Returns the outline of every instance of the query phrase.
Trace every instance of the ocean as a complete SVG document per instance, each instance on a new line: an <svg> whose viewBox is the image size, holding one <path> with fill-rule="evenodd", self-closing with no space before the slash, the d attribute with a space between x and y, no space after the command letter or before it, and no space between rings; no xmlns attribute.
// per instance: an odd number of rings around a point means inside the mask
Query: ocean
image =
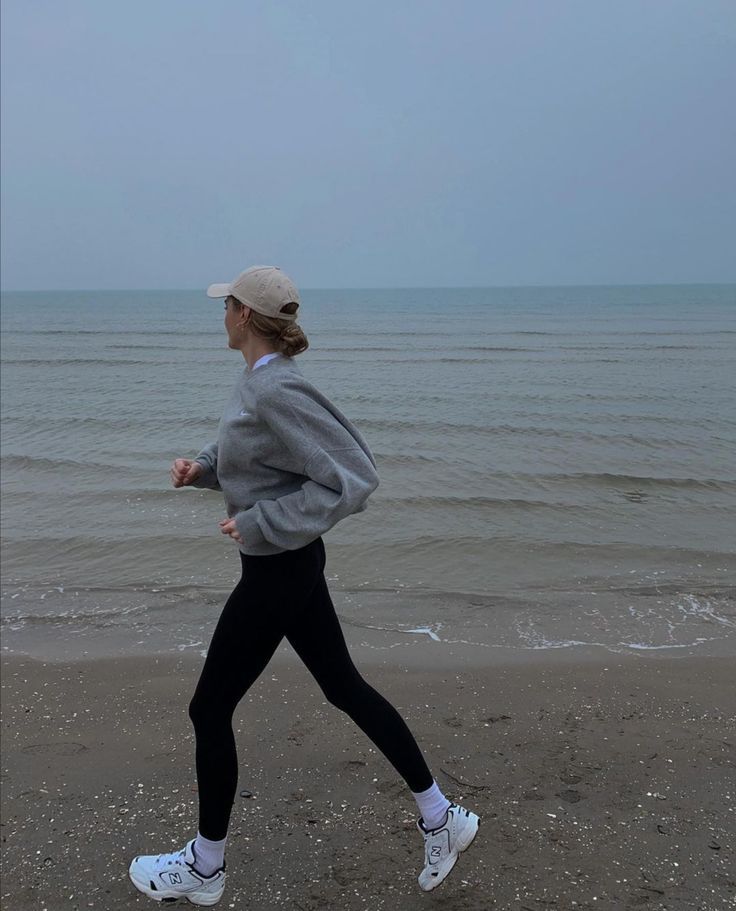
<svg viewBox="0 0 736 911"><path fill-rule="evenodd" d="M327 578L341 620L361 642L375 649L409 649L418 642L462 646L482 660L533 649L585 649L605 653L734 654L736 628L736 285L335 290L304 290L301 321L311 347L296 358L302 370L361 430L376 457L381 482L365 510L326 532ZM220 610L241 572L236 544L218 531L224 509L219 492L171 488L169 470L174 457L193 457L215 437L222 407L246 362L227 346L222 305L198 291L7 292L2 299L2 649L52 659L108 654L205 651Z"/></svg>

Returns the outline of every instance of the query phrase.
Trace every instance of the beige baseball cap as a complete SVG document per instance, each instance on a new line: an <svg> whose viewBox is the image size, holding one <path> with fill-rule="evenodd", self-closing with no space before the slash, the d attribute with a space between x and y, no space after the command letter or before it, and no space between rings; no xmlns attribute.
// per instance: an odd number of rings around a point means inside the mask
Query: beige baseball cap
<svg viewBox="0 0 736 911"><path fill-rule="evenodd" d="M294 314L282 313L280 308L291 302L299 303L299 294L293 282L276 266L251 266L230 283L213 284L208 287L207 296L211 298L225 298L231 295L247 306L264 315L288 321L297 321L298 312Z"/></svg>

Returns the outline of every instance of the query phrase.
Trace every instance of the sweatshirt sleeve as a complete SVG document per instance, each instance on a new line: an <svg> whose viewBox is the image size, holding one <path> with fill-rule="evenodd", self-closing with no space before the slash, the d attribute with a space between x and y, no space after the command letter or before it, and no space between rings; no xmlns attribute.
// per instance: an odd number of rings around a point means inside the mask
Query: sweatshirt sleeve
<svg viewBox="0 0 736 911"><path fill-rule="evenodd" d="M217 467L218 445L217 441L207 445L196 457L194 461L199 462L204 468L203 473L189 486L205 489L221 490L217 475Z"/></svg>
<svg viewBox="0 0 736 911"><path fill-rule="evenodd" d="M304 459L303 474L306 478L300 489L273 500L261 500L249 509L236 514L235 524L245 542L259 543L266 541L288 550L300 548L323 534L348 515L365 510L368 497L380 484L375 462L367 447L338 418L299 385L263 403L261 414L281 443L297 456Z"/></svg>

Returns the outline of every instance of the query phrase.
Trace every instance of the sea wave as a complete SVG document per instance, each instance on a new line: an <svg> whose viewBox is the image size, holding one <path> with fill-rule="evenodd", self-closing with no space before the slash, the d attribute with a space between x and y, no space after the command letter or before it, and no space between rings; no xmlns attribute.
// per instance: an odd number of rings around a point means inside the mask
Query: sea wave
<svg viewBox="0 0 736 911"><path fill-rule="evenodd" d="M106 367L121 366L138 366L164 363L159 359L154 361L114 358L56 358L50 357L42 359L23 358L7 359L3 361L3 366L20 366L49 368L59 366L102 366Z"/></svg>
<svg viewBox="0 0 736 911"><path fill-rule="evenodd" d="M571 482L607 489L635 488L628 492L640 494L648 490L697 490L721 492L736 492L736 478L700 478L665 476L661 477L603 472L538 473L478 471L477 478L490 485L495 479L529 483L538 489L548 483ZM126 471L140 474L140 465L121 466L117 464L90 460L13 454L6 454L0 461L4 470L54 472L69 471L103 473ZM390 497L389 502L393 501L419 505L435 504L448 506L516 503L522 505L555 505L533 499L450 496L399 497ZM415 464L456 464L456 460L441 456L432 457L417 454L385 453L377 451L374 455L381 467L403 467ZM157 492L159 487L142 487L138 489L118 491L122 495L148 494ZM141 453L149 459L154 456L150 453ZM158 453L158 457L167 458L167 453ZM467 480L472 481L474 476L468 475Z"/></svg>

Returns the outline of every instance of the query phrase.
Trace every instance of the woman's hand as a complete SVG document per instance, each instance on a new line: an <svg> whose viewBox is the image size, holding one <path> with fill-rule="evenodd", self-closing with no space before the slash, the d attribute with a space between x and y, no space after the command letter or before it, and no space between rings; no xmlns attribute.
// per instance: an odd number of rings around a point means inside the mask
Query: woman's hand
<svg viewBox="0 0 736 911"><path fill-rule="evenodd" d="M203 466L198 462L181 458L174 461L170 471L173 487L177 488L192 484L203 472Z"/></svg>
<svg viewBox="0 0 736 911"><path fill-rule="evenodd" d="M221 532L230 536L236 541L243 544L242 538L236 527L234 518L222 519L219 524L221 529Z"/></svg>

